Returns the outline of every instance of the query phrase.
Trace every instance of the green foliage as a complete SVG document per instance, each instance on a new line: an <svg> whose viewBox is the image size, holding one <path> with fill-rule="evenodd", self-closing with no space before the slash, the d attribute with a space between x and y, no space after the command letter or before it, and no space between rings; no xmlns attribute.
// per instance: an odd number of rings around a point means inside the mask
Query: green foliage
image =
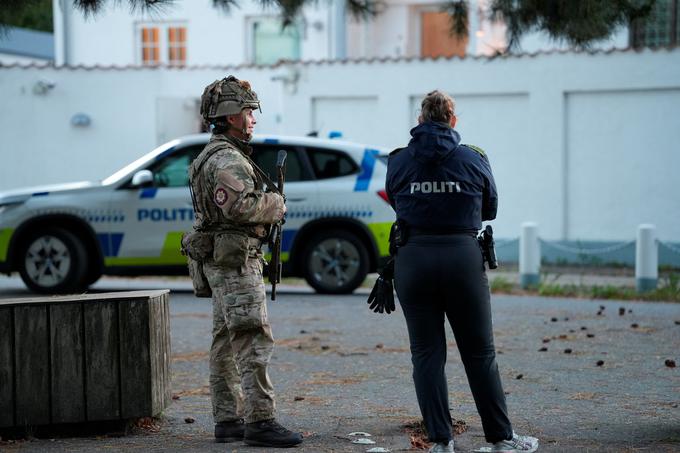
<svg viewBox="0 0 680 453"><path fill-rule="evenodd" d="M292 24L305 4L316 2L316 0L256 0L263 8L276 7L280 12L283 20L284 26ZM347 8L355 18L367 18L372 17L380 13L385 3L381 0L345 0ZM176 0L126 0L131 11L141 10L149 13L161 14L164 8L172 7ZM73 0L73 5L87 15L93 15L101 11L107 0ZM228 13L239 6L239 0L212 0L213 7ZM110 0L117 3L122 3L122 0Z"/></svg>
<svg viewBox="0 0 680 453"><path fill-rule="evenodd" d="M0 10L0 25L24 28L41 31L49 32L53 32L52 0L3 0Z"/></svg>
<svg viewBox="0 0 680 453"><path fill-rule="evenodd" d="M562 285L554 283L540 283L537 289L538 295L542 296L563 297L578 297L581 295L580 291L581 285Z"/></svg>
<svg viewBox="0 0 680 453"><path fill-rule="evenodd" d="M525 290L520 290L518 286L503 277L497 277L491 280L490 287L492 293L509 294L533 294L548 297L560 297L594 299L653 301L680 302L680 274L672 273L662 279L660 285L657 289L639 294L634 287L607 285L595 285L591 286L580 284L558 284L553 278L550 282L544 277L539 285L530 287Z"/></svg>
<svg viewBox="0 0 680 453"><path fill-rule="evenodd" d="M450 32L452 35L464 38L469 35L469 2L465 0L452 0L445 4L443 10L451 15L450 28Z"/></svg>
<svg viewBox="0 0 680 453"><path fill-rule="evenodd" d="M509 48L517 47L521 36L528 32L543 30L553 39L560 42L564 41L575 47L586 48L593 42L608 38L620 25L627 25L633 20L649 15L656 0L612 0L608 1L594 0L493 0L491 4L491 13L494 18L501 19L507 24L509 35Z"/></svg>
<svg viewBox="0 0 680 453"><path fill-rule="evenodd" d="M671 273L662 281L662 285L658 288L645 295L645 297L652 297L655 299L645 299L648 300L663 300L680 302L680 274Z"/></svg>
<svg viewBox="0 0 680 453"><path fill-rule="evenodd" d="M596 299L616 299L629 300L639 298L639 296L633 288L621 287L611 285L597 286L598 285L590 287L590 297Z"/></svg>
<svg viewBox="0 0 680 453"><path fill-rule="evenodd" d="M506 293L510 293L515 289L515 284L511 282L507 279L503 277L497 277L490 281L490 288L491 292Z"/></svg>

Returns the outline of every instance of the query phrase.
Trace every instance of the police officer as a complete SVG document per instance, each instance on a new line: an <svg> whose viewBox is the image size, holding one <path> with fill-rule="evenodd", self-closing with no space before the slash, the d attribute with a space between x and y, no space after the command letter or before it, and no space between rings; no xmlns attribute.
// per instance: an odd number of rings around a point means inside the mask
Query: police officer
<svg viewBox="0 0 680 453"><path fill-rule="evenodd" d="M204 277L213 295L213 338L210 354L210 386L217 443L244 440L246 444L270 447L290 447L302 442L302 434L291 432L276 422L274 392L267 371L274 344L267 315L261 246L270 225L282 219L286 209L282 195L264 191L262 175L250 159L251 149L249 145L255 123L254 110L260 108L259 99L248 83L231 76L207 85L201 99L201 116L212 128L212 135L204 150L192 163L189 173L196 214L194 233L208 241L194 241L209 249L199 253Z"/></svg>
<svg viewBox="0 0 680 453"><path fill-rule="evenodd" d="M460 143L460 136L454 129L456 122L453 98L439 91L433 91L423 98L419 125L411 130L412 138L407 147L395 150L389 157L386 185L387 193L403 231L402 242L396 251L394 275L395 288L406 320L409 335L416 395L434 452L454 452L445 370L446 355L445 316L451 325L480 417L487 442L493 443L492 451L513 452L534 452L538 447L537 438L515 435L508 419L504 394L496 362L493 339L489 289L481 251L475 236L484 221L495 219L497 208L497 193L488 158L480 148Z"/></svg>

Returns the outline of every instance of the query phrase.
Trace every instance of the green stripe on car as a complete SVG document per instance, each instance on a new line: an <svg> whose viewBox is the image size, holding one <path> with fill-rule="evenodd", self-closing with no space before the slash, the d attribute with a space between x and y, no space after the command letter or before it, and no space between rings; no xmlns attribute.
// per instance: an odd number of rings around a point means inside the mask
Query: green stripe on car
<svg viewBox="0 0 680 453"><path fill-rule="evenodd" d="M109 257L105 258L105 266L155 266L178 265L186 265L186 257L182 255L180 251L181 243L181 239L183 232L171 232L167 234L160 256L156 257ZM282 252L281 257L282 262L288 261L289 252ZM2 250L2 235L0 235L0 253Z"/></svg>
<svg viewBox="0 0 680 453"><path fill-rule="evenodd" d="M186 258L180 252L182 232L171 232L166 235L164 244L159 257L109 257L105 258L105 266L141 266L164 265L186 265Z"/></svg>
<svg viewBox="0 0 680 453"><path fill-rule="evenodd" d="M7 254L11 237L15 229L0 229L0 261L5 261L7 257Z"/></svg>
<svg viewBox="0 0 680 453"><path fill-rule="evenodd" d="M374 236L376 243L378 247L379 256L385 256L389 255L389 235L392 223L393 222L383 222L379 223L369 223L367 226Z"/></svg>

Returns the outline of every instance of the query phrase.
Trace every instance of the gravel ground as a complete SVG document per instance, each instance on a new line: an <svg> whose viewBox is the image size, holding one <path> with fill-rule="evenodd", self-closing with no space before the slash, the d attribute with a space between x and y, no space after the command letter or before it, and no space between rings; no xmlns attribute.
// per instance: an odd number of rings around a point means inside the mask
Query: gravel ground
<svg viewBox="0 0 680 453"><path fill-rule="evenodd" d="M598 301L506 296L492 297L498 361L506 392L511 419L516 431L539 437L542 452L582 451L587 452L680 451L680 369L665 366L665 360L680 361L680 304ZM402 425L420 418L413 387L406 329L401 310L389 315L374 314L365 307L366 291L350 296L316 296L305 288L283 287L276 302L270 304L270 316L277 342L270 373L277 392L279 418L286 426L304 432L307 439L297 452L364 452L377 445L393 452L413 450ZM171 288L172 391L176 398L157 423L134 429L125 437L103 435L74 438L38 439L0 444L0 451L48 451L63 452L116 451L175 451L256 452L265 450L240 444L213 444L208 383L207 351L210 343L210 301L194 298L183 280L161 280L160 284ZM447 369L452 416L465 422L469 429L456 438L456 451L471 451L486 445L453 337L449 335L450 352ZM139 279L102 279L95 288L100 291L147 288L154 285ZM27 295L15 278L0 280L0 298ZM356 445L348 434L355 431L369 432L376 445Z"/></svg>

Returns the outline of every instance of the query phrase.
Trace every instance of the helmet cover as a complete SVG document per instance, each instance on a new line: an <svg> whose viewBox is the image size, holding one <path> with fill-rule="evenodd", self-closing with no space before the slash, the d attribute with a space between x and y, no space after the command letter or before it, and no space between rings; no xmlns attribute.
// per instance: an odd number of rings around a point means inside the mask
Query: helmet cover
<svg viewBox="0 0 680 453"><path fill-rule="evenodd" d="M250 83L244 80L240 80L233 76L232 76L213 82L206 87L201 98L200 114L207 123L211 123L214 119L226 116L240 113L243 109L248 108L257 109L261 111L260 102L256 94L251 88Z"/></svg>

